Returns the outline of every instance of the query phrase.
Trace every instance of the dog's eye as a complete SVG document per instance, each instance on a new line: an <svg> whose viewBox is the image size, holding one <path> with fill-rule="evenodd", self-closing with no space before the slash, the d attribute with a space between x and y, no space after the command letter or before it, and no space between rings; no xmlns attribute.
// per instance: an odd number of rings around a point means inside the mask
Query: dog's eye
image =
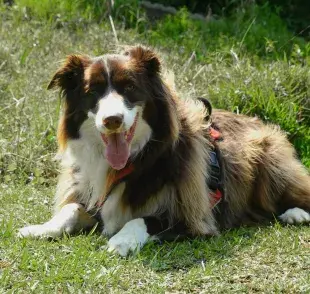
<svg viewBox="0 0 310 294"><path fill-rule="evenodd" d="M94 96L98 94L96 91L92 90L88 91L87 90L87 94L90 96Z"/></svg>
<svg viewBox="0 0 310 294"><path fill-rule="evenodd" d="M95 90L90 90L92 91L88 91L86 94L86 96L88 99L97 100L99 96L99 93L96 91Z"/></svg>
<svg viewBox="0 0 310 294"><path fill-rule="evenodd" d="M131 92L135 90L135 86L133 85L127 85L125 88L125 93Z"/></svg>

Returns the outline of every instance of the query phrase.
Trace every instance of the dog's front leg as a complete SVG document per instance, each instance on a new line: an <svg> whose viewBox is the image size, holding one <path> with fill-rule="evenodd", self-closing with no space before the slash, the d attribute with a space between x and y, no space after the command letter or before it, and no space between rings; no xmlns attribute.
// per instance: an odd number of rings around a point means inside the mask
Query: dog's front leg
<svg viewBox="0 0 310 294"><path fill-rule="evenodd" d="M162 217L148 216L150 217L137 218L127 222L121 230L111 238L108 242L108 252L114 252L122 256L127 256L129 252L138 251L150 240L165 239L175 239L181 237L188 236L188 232L185 224L180 222L176 224L170 224L166 218Z"/></svg>
<svg viewBox="0 0 310 294"><path fill-rule="evenodd" d="M149 239L150 235L148 232L146 223L144 218L138 218L130 221L125 224L123 228L108 241L108 252L114 252L122 256L127 256L130 251L139 251L147 241Z"/></svg>
<svg viewBox="0 0 310 294"><path fill-rule="evenodd" d="M79 230L88 228L93 226L97 222L87 213L82 205L77 203L70 203L63 206L58 213L56 213L52 219L47 222L43 224L27 226L19 230L18 235L20 237L49 237L56 238L62 236L63 232L70 234Z"/></svg>

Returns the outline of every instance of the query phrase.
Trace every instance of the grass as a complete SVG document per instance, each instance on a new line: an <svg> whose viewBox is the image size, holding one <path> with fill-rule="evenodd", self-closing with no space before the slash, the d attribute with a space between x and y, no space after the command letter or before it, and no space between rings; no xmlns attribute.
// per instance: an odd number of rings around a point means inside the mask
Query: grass
<svg viewBox="0 0 310 294"><path fill-rule="evenodd" d="M105 251L106 239L96 234L68 237L55 241L31 240L17 240L14 236L15 229L29 223L44 222L51 214L53 189L34 185L14 187L3 185L1 193L0 266L0 293L79 293L152 293L200 293L204 292L211 293L243 292L306 293L310 291L309 261L310 253L310 227L283 227L278 224L262 228L243 228L224 233L222 236L205 241L201 240L186 241L177 243L149 244L137 255L125 259L112 256Z"/></svg>
<svg viewBox="0 0 310 294"><path fill-rule="evenodd" d="M103 21L99 25L88 20L72 25L69 20L63 21L61 26L30 16L27 11L17 8L10 11L0 6L0 16L3 21L0 30L0 203L0 293L125 293L189 293L265 292L284 293L310 293L310 226L282 226L278 223L256 228L242 228L225 232L219 237L203 240L190 240L178 243L148 244L138 255L123 259L108 254L104 249L107 240L95 233L53 241L33 240L17 240L15 234L17 229L28 224L44 222L50 218L58 168L53 160L56 150L55 136L60 104L56 92L47 92L46 87L60 60L70 53L84 52L94 56L115 50L115 40L109 24ZM234 111L259 116L268 122L279 124L287 133L289 138L296 147L303 162L310 168L310 115L309 110L310 80L307 55L309 44L298 41L287 49L277 50L277 55L261 54L277 41L275 36L261 48L253 48L247 37L252 32L248 22L243 31L249 30L248 34L219 36L214 35L214 47L195 47L196 42L186 43L186 38L171 41L166 35L157 38L164 65L176 72L176 82L180 92L194 97L200 95L209 97L214 105ZM134 29L124 31L116 22L120 44L132 44L142 41L146 44L154 44L154 34ZM158 24L160 28L173 20L168 19ZM193 58L189 59L195 48L201 50ZM292 35L285 30L285 38L292 39Z"/></svg>

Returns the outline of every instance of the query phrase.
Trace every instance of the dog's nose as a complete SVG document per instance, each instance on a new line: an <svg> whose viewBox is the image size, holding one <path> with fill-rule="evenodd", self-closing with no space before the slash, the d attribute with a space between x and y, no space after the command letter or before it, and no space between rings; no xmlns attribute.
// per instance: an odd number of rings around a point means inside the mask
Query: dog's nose
<svg viewBox="0 0 310 294"><path fill-rule="evenodd" d="M122 115L124 114L115 114L117 115L110 116L106 118L103 120L103 124L107 129L112 130L110 131L116 130L122 125L124 116Z"/></svg>

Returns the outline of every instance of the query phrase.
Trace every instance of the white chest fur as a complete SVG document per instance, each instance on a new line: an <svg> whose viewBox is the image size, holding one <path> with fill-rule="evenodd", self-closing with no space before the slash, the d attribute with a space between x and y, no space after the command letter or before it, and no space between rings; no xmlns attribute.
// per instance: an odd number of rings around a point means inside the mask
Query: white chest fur
<svg viewBox="0 0 310 294"><path fill-rule="evenodd" d="M87 210L95 209L97 203L105 193L107 174L109 167L107 160L104 157L104 147L101 139L97 131L92 129L90 125L92 122L88 119L83 125L80 130L81 138L76 140L70 140L68 143L67 149L62 159L62 166L69 167L75 166L79 167L79 171L74 175L76 184L76 188L79 194L79 201L86 205ZM131 219L131 213L129 209L121 206L121 197L125 188L125 184L119 184L111 193L101 209L100 213L104 224L104 234L111 235L118 231L127 221Z"/></svg>
<svg viewBox="0 0 310 294"><path fill-rule="evenodd" d="M70 167L78 167L79 171L74 174L76 186L75 188L80 196L79 200L86 205L87 209L93 209L99 199L104 192L106 181L107 172L109 167L99 148L96 148L96 145L90 146L88 143L81 139L68 142L68 147L66 151L65 158L65 163L63 159L63 164Z"/></svg>
<svg viewBox="0 0 310 294"><path fill-rule="evenodd" d="M102 208L100 213L104 224L103 234L108 235L108 236L112 235L121 229L125 224L127 222L132 219L132 214L129 207L124 207L121 202L121 197L125 189L125 183L121 183L114 189L107 199Z"/></svg>

